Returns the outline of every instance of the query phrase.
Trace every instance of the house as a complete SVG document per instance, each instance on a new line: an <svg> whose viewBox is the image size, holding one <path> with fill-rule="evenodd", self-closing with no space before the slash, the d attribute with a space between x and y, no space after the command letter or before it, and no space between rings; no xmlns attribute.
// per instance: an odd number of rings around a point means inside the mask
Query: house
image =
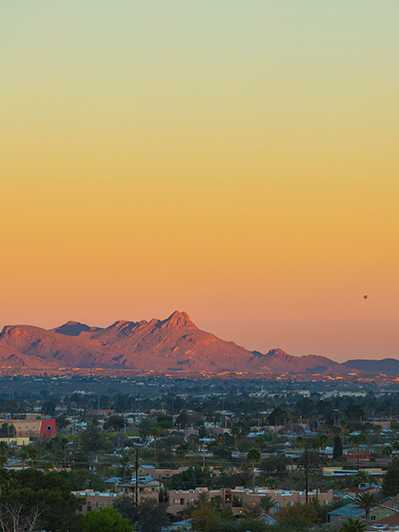
<svg viewBox="0 0 399 532"><path fill-rule="evenodd" d="M397 516L399 516L399 496L389 498L385 499L382 503L377 506L373 507L370 512L369 521L375 521L381 523L385 523L393 525L397 520Z"/></svg>
<svg viewBox="0 0 399 532"><path fill-rule="evenodd" d="M189 518L188 520L184 520L175 522L173 524L161 528L161 532L188 532L192 530L192 522Z"/></svg>
<svg viewBox="0 0 399 532"><path fill-rule="evenodd" d="M218 489L216 490L210 490L206 487L198 487L194 489L184 490L168 490L168 500L167 513L171 515L176 516L190 509L194 505L198 503L201 499L201 497L206 496L208 500L217 499L223 500L223 490Z"/></svg>
<svg viewBox="0 0 399 532"><path fill-rule="evenodd" d="M368 518L371 528L376 527L389 526L399 525L399 496L389 498L384 500L384 501L370 509ZM328 522L335 523L351 518L360 519L365 519L365 512L354 503L350 503L340 507L328 513Z"/></svg>
<svg viewBox="0 0 399 532"><path fill-rule="evenodd" d="M167 479L180 474L187 470L189 467L183 466L176 468L159 468L154 465L148 464L142 464L139 469L139 473L144 475L148 475L152 476L156 480L162 480Z"/></svg>
<svg viewBox="0 0 399 532"><path fill-rule="evenodd" d="M393 513L389 516L378 520L375 524L380 526L380 531L382 528L381 525L384 527L383 530L387 530L385 531L392 530L399 530L399 513Z"/></svg>
<svg viewBox="0 0 399 532"><path fill-rule="evenodd" d="M93 510L99 510L103 508L112 507L118 494L111 492L101 492L90 489L85 490L72 492L73 495L81 499L80 512L84 514Z"/></svg>
<svg viewBox="0 0 399 532"><path fill-rule="evenodd" d="M298 503L304 504L306 501L306 495L304 491L257 488L252 489L241 487L237 487L230 490L224 490L224 502L231 502L234 513L240 513L244 507L255 507L260 505L263 498L267 497L273 500L276 504L272 511L277 511L282 508L288 506ZM317 500L321 504L330 504L333 500L333 490L324 492L316 491L309 491L308 496L309 500Z"/></svg>
<svg viewBox="0 0 399 532"><path fill-rule="evenodd" d="M113 487L117 486L122 482L122 478L118 476L111 476L113 477L108 477L108 478L104 480L104 484L108 485L109 486L113 486Z"/></svg>
<svg viewBox="0 0 399 532"><path fill-rule="evenodd" d="M20 447L25 446L30 444L30 438L28 437L4 437L0 438L0 444L3 443L11 447Z"/></svg>
<svg viewBox="0 0 399 532"><path fill-rule="evenodd" d="M30 464L25 464L23 460L16 458L10 457L12 458L8 458L8 459L4 465L3 468L8 471L18 471L25 470L30 468Z"/></svg>
<svg viewBox="0 0 399 532"><path fill-rule="evenodd" d="M263 430L261 431L256 431L250 432L247 434L247 438L252 439L261 438L265 436L266 432Z"/></svg>
<svg viewBox="0 0 399 532"><path fill-rule="evenodd" d="M137 480L133 477L129 482L120 483L117 487L118 491L122 493L123 495L136 501L136 486L137 488L137 498L138 504L150 500L155 502L159 502L161 483L149 475L140 475Z"/></svg>
<svg viewBox="0 0 399 532"><path fill-rule="evenodd" d="M382 477L386 472L381 468L375 467L377 468L371 468L351 469L343 467L335 466L337 467L332 467L322 467L322 475L325 477L331 477L335 478L344 477L349 477L358 475L360 473L364 473L371 477Z"/></svg>
<svg viewBox="0 0 399 532"><path fill-rule="evenodd" d="M57 434L57 427L56 420L52 418L38 418L35 416L30 416L23 419L0 419L0 425L5 424L14 426L15 431L15 435L17 438L24 437L39 439L49 439L55 437Z"/></svg>
<svg viewBox="0 0 399 532"><path fill-rule="evenodd" d="M114 414L114 410L110 408L97 408L95 409L89 409L88 414L89 416L94 417L92 416L99 417L108 417Z"/></svg>
<svg viewBox="0 0 399 532"><path fill-rule="evenodd" d="M339 522L344 521L350 518L355 519L360 519L364 518L364 510L360 508L354 503L349 503L335 509L328 513L327 520L330 523L335 523Z"/></svg>

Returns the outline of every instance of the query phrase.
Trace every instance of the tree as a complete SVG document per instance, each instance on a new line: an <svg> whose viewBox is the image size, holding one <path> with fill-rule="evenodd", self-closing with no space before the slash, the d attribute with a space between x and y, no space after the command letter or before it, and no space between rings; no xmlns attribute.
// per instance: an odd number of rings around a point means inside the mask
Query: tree
<svg viewBox="0 0 399 532"><path fill-rule="evenodd" d="M46 415L54 417L56 412L56 404L54 400L48 399L50 400L45 401L42 406L42 413Z"/></svg>
<svg viewBox="0 0 399 532"><path fill-rule="evenodd" d="M56 418L57 427L60 429L63 429L70 425L70 422L64 414L60 415Z"/></svg>
<svg viewBox="0 0 399 532"><path fill-rule="evenodd" d="M192 417L187 411L183 410L179 414L176 419L176 426L180 428L185 428L191 425L192 421Z"/></svg>
<svg viewBox="0 0 399 532"><path fill-rule="evenodd" d="M3 468L7 461L9 454L9 449L6 443L1 442L0 445L0 469Z"/></svg>
<svg viewBox="0 0 399 532"><path fill-rule="evenodd" d="M384 447L382 451L383 455L387 456L391 456L392 454L392 448L389 444L388 446Z"/></svg>
<svg viewBox="0 0 399 532"><path fill-rule="evenodd" d="M351 518L344 522L342 528L341 526L340 532L365 532L367 528L367 525L359 520Z"/></svg>
<svg viewBox="0 0 399 532"><path fill-rule="evenodd" d="M132 503L132 499L128 497L120 497L114 502L114 507L121 515L132 523L136 523L137 522L140 532L160 532L163 526L167 525L169 522L169 518L166 512L166 508L165 504L159 504L154 501L144 501L138 508Z"/></svg>
<svg viewBox="0 0 399 532"><path fill-rule="evenodd" d="M210 486L212 479L210 471L208 467L202 467L198 465L194 465L181 473L172 477L167 481L167 485L169 489L193 489L199 486Z"/></svg>
<svg viewBox="0 0 399 532"><path fill-rule="evenodd" d="M166 510L165 504L158 504L157 502L147 501L141 504L138 509L138 525L140 532L160 532L162 528L169 523L169 519Z"/></svg>
<svg viewBox="0 0 399 532"><path fill-rule="evenodd" d="M121 472L122 478L128 480L130 474L129 470L130 462L130 458L128 454L129 453L123 453L121 456L120 460L121 468Z"/></svg>
<svg viewBox="0 0 399 532"><path fill-rule="evenodd" d="M257 464L260 460L261 459L261 455L258 449L254 448L253 448L249 450L247 456L247 461L252 465L253 465Z"/></svg>
<svg viewBox="0 0 399 532"><path fill-rule="evenodd" d="M104 435L93 422L85 431L81 433L80 438L83 453L95 452L105 447L105 439Z"/></svg>
<svg viewBox="0 0 399 532"><path fill-rule="evenodd" d="M376 499L373 493L368 493L366 492L361 494L356 497L355 504L360 508L364 510L365 514L365 519L368 520L371 508L376 505Z"/></svg>
<svg viewBox="0 0 399 532"><path fill-rule="evenodd" d="M15 437L16 435L16 430L14 426L15 425L4 423L0 426L0 437L9 438Z"/></svg>
<svg viewBox="0 0 399 532"><path fill-rule="evenodd" d="M123 413L121 412L126 412L129 410L130 402L129 396L126 394L120 393L122 394L118 394L113 397L113 408L116 412Z"/></svg>
<svg viewBox="0 0 399 532"><path fill-rule="evenodd" d="M298 503L282 508L277 514L277 518L278 524L287 527L287 528L292 527L296 529L303 529L307 530L320 522L320 515L318 506L312 502L306 505Z"/></svg>
<svg viewBox="0 0 399 532"><path fill-rule="evenodd" d="M383 486L383 494L386 496L396 496L399 492L399 459L394 459L390 465L384 477Z"/></svg>
<svg viewBox="0 0 399 532"><path fill-rule="evenodd" d="M133 532L133 527L129 520L121 516L116 509L109 507L87 513L82 519L81 528L82 532Z"/></svg>
<svg viewBox="0 0 399 532"><path fill-rule="evenodd" d="M270 532L270 528L261 521L257 519L243 519L233 524L229 521L221 524L219 528L220 532L232 532L230 531L239 532Z"/></svg>
<svg viewBox="0 0 399 532"><path fill-rule="evenodd" d="M325 434L321 434L317 436L317 437L313 439L312 444L313 449L318 450L319 450L327 445L328 439L326 435Z"/></svg>
<svg viewBox="0 0 399 532"><path fill-rule="evenodd" d="M283 408L279 407L277 407L272 411L268 417L268 420L269 424L274 426L286 424L288 420L288 413Z"/></svg>
<svg viewBox="0 0 399 532"><path fill-rule="evenodd" d="M192 525L194 530L200 532L215 532L219 527L221 522L221 518L219 514L209 502L205 501L201 501L199 505L193 512L191 516L192 520Z"/></svg>
<svg viewBox="0 0 399 532"><path fill-rule="evenodd" d="M247 455L247 459L248 463L252 466L253 472L253 487L255 484L255 467L258 462L259 464L259 462L261 458L261 454L259 450L255 448L251 448L253 449L250 449Z"/></svg>
<svg viewBox="0 0 399 532"><path fill-rule="evenodd" d="M351 404L346 410L346 414L349 420L354 421L361 421L365 418L365 413L363 409L360 405L356 404Z"/></svg>
<svg viewBox="0 0 399 532"><path fill-rule="evenodd" d="M261 498L260 505L264 513L269 514L269 513L276 505L276 501L272 498L268 496L266 496Z"/></svg>
<svg viewBox="0 0 399 532"><path fill-rule="evenodd" d="M285 456L281 454L282 455L277 455L264 459L261 464L261 468L269 475L276 475L280 476L285 474L287 469L288 461Z"/></svg>
<svg viewBox="0 0 399 532"><path fill-rule="evenodd" d="M163 429L171 429L173 426L173 417L168 415L158 415L157 419L157 423L160 428Z"/></svg>
<svg viewBox="0 0 399 532"><path fill-rule="evenodd" d="M46 474L36 470L29 469L15 472L2 472L0 479L1 501L2 505L14 508L19 507L26 518L30 513L30 509L37 508L39 515L37 528L52 531L63 532L76 530L74 527L78 518L76 513L80 503L71 493L71 487L64 474L52 473ZM9 528L5 530L13 530Z"/></svg>
<svg viewBox="0 0 399 532"><path fill-rule="evenodd" d="M334 461L335 460L341 458L343 455L343 446L341 437L338 435L336 435L334 439L333 454Z"/></svg>
<svg viewBox="0 0 399 532"><path fill-rule="evenodd" d="M243 509L243 515L250 519L253 518L251 519L259 518L262 514L262 509L260 505L261 504L247 503L248 504L242 503Z"/></svg>
<svg viewBox="0 0 399 532"><path fill-rule="evenodd" d="M138 518L138 510L133 502L133 498L126 496L121 496L123 497L118 497L114 503L114 507L123 517L127 519L132 523L136 522Z"/></svg>
<svg viewBox="0 0 399 532"><path fill-rule="evenodd" d="M0 530L3 532L11 531L16 532L33 532L37 528L40 513L37 507L29 510L20 504L16 504L3 504L0 508Z"/></svg>
<svg viewBox="0 0 399 532"><path fill-rule="evenodd" d="M125 426L125 421L123 417L119 415L111 415L106 421L104 424L104 430L108 430L119 431L123 430Z"/></svg>

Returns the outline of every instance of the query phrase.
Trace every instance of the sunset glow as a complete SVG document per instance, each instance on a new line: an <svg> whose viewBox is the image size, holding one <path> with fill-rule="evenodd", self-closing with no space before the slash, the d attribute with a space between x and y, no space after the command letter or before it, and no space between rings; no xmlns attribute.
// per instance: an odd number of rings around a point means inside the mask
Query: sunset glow
<svg viewBox="0 0 399 532"><path fill-rule="evenodd" d="M344 2L252 0L248 2L217 1L115 2L44 1L15 3L0 8L0 39L2 51L1 114L1 258L0 323L31 323L50 328L70 319L101 325L120 319L146 319L165 316L175 309L185 310L200 327L250 348L264 351L279 345L291 354L321 353L340 360L361 355L380 357L399 355L399 208L399 134L398 3L391 0Z"/></svg>

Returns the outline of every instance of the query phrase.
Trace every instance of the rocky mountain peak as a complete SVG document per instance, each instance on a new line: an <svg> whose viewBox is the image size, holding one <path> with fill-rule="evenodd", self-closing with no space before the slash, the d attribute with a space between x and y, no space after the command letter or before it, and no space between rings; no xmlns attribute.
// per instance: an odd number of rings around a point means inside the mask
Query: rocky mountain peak
<svg viewBox="0 0 399 532"><path fill-rule="evenodd" d="M169 328L194 328L195 326L186 312L182 312L175 310L169 317L162 321L162 326L165 326Z"/></svg>
<svg viewBox="0 0 399 532"><path fill-rule="evenodd" d="M52 330L57 333L62 334L69 336L79 336L83 332L91 331L91 327L83 323L76 321L68 321L62 325Z"/></svg>

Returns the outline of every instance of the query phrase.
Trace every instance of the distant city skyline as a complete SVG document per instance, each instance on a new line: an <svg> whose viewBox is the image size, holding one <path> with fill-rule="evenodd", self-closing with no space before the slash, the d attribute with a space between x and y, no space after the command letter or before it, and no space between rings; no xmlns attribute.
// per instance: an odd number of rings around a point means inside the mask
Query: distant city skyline
<svg viewBox="0 0 399 532"><path fill-rule="evenodd" d="M2 147L1 196L0 324L29 323L49 328L71 319L101 326L115 319L131 320L164 316L176 308L186 311L200 327L252 350L280 347L292 354L320 353L341 360L357 356L399 356L399 245L399 158L397 143L399 137L398 4L391 0L322 3L316 0L230 2L226 0L143 2L120 0L112 3L44 0L39 3L11 3L0 8L0 36L2 63L0 142Z"/></svg>

